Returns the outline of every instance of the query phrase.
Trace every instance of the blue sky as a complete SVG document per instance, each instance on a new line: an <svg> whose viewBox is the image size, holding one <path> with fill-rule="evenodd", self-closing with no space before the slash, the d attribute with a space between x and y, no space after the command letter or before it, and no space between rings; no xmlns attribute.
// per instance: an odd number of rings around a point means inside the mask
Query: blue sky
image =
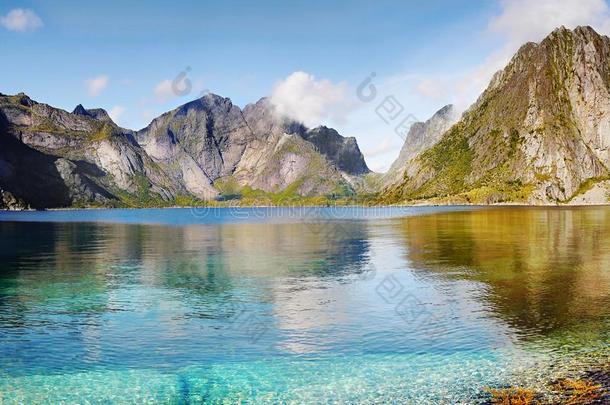
<svg viewBox="0 0 610 405"><path fill-rule="evenodd" d="M492 70L500 67L522 41L539 39L555 25L591 23L604 31L607 17L607 6L603 0L572 1L540 0L534 7L525 0L503 1L286 1L176 2L164 1L109 1L90 3L79 1L3 1L0 6L0 47L5 63L0 64L0 92L11 94L23 91L36 100L69 110L81 102L86 108L101 107L111 111L119 124L135 130L145 126L156 116L196 97L205 89L230 98L241 107L271 93L280 106L311 125L319 123L335 126L345 135L356 136L369 164L375 169L384 170L397 155L403 140L374 111L385 96L392 95L404 108L404 113L424 120L449 101L467 106L484 86ZM372 103L362 103L356 96L355 88L373 71L379 95ZM180 73L184 71L193 88L188 94L177 96L169 84L175 79L181 86ZM562 10L547 17L553 5Z"/></svg>

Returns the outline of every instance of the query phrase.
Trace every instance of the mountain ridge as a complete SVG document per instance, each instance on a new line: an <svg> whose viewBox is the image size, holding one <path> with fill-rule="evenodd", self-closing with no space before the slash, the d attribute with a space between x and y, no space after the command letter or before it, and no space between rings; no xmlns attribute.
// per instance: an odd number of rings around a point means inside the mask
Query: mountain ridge
<svg viewBox="0 0 610 405"><path fill-rule="evenodd" d="M244 204L272 204L285 202L327 204L334 201L385 204L440 203L479 204L514 203L546 205L608 203L610 194L610 39L589 27L557 28L538 43L524 43L502 70L496 72L478 99L461 116L451 104L442 108L426 121L412 125L398 157L386 174L371 173L355 140L325 126L310 128L278 113L267 97L240 108L229 99L212 93L186 103L153 119L147 127L134 131L118 127L104 109L85 109L80 103L71 113L33 100L23 93L11 96L0 94L0 208L94 206L157 206L198 204L235 199Z"/></svg>
<svg viewBox="0 0 610 405"><path fill-rule="evenodd" d="M23 93L12 96L0 94L0 145L0 206L45 208L79 206L144 206L198 204L219 199L227 192L232 195L244 189L262 198L269 198L276 194L292 198L354 192L350 182L351 174L341 170L349 156L328 154L303 136L310 130L297 123L287 121L286 128L296 133L287 135L281 128L269 132L253 131L251 127L259 124L252 115L248 123L242 109L232 104L230 99L215 95L208 95L186 103L153 119L147 127L134 131L118 127L104 109L85 109L80 103L71 113L33 100ZM355 142L342 137L336 131L331 134L342 144ZM365 162L356 144L356 159ZM266 115L274 115L268 104ZM28 158L39 164L27 165ZM23 185L23 179L29 179L28 186ZM55 198L45 198L56 194Z"/></svg>
<svg viewBox="0 0 610 405"><path fill-rule="evenodd" d="M401 180L409 162L421 153L438 143L443 135L459 118L459 113L453 104L449 104L436 111L429 119L424 122L415 122L410 127L398 157L392 164L389 169L382 177L382 184L387 187L397 183Z"/></svg>
<svg viewBox="0 0 610 405"><path fill-rule="evenodd" d="M526 43L519 49L504 69L494 75L489 85L479 98L443 136L440 142L417 157L406 169L401 184L382 190L380 200L386 202L415 201L421 200L460 203L490 203L565 204L571 202L591 186L607 180L610 157L610 39L597 33L590 27L577 27L573 31L560 26L539 43ZM598 202L607 203L607 195Z"/></svg>

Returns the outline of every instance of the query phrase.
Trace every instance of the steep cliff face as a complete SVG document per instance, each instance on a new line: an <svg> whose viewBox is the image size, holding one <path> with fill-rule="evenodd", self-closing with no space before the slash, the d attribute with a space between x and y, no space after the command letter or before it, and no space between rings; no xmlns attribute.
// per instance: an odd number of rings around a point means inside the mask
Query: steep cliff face
<svg viewBox="0 0 610 405"><path fill-rule="evenodd" d="M298 123L277 115L266 98L247 106L242 111L228 99L210 94L157 118L147 127L136 134L137 140L156 163L177 182L185 183L189 191L203 198L215 198L227 183L278 194L289 187L297 195L323 195L347 184L341 172L364 171L353 162L364 161L358 147L336 133L316 137L316 142L309 139L310 130ZM336 145L325 147L332 136ZM356 150L358 156L349 155Z"/></svg>
<svg viewBox="0 0 610 405"><path fill-rule="evenodd" d="M136 139L150 157L168 173L174 182L184 184L189 192L203 199L212 199L219 194L212 184L216 179L233 173L247 145L252 139L252 133L244 119L240 109L232 104L230 100L216 95L207 95L199 99L188 103L153 120L150 125L136 134Z"/></svg>
<svg viewBox="0 0 610 405"><path fill-rule="evenodd" d="M556 29L539 44L531 43L525 44L512 59L506 68L495 75L488 87L479 99L443 137L437 144L420 155L408 165L401 183L384 191L381 197L386 201L433 198L486 203L506 201L518 201L543 204L568 202L609 176L610 157L610 38L597 34L591 27L580 27L572 31L564 28Z"/></svg>
<svg viewBox="0 0 610 405"><path fill-rule="evenodd" d="M72 113L73 114L88 117L99 121L108 122L113 122L109 115L105 110L100 108L92 109L86 109L80 104L75 107Z"/></svg>
<svg viewBox="0 0 610 405"><path fill-rule="evenodd" d="M336 164L339 169L344 172L351 175L362 175L370 172L354 137L343 137L334 129L324 126L320 126L309 130L302 135L304 139L310 142L325 156L331 161Z"/></svg>
<svg viewBox="0 0 610 405"><path fill-rule="evenodd" d="M312 144L316 150L329 160L334 166L344 173L355 176L370 173L355 138L342 136L334 129L322 126L311 129L298 122L285 117L278 116L273 106L267 98L263 98L256 103L247 105L244 109L244 117L255 134L263 137L267 134L278 133L295 134Z"/></svg>
<svg viewBox="0 0 610 405"><path fill-rule="evenodd" d="M384 174L381 181L384 187L390 186L400 182L410 161L426 150L437 144L445 133L459 118L459 113L453 105L446 105L434 114L431 118L424 122L417 122L413 124L409 130L398 157L393 163L387 173Z"/></svg>
<svg viewBox="0 0 610 405"><path fill-rule="evenodd" d="M353 138L345 138L332 129L321 132L307 128L303 124L277 114L274 107L266 97L246 106L243 113L257 140L253 149L249 150L241 168L250 168L246 173L252 168L257 155L273 155L274 158L262 161L267 168L263 170L264 175L252 177L263 181L275 183L282 180L274 173L291 173L292 178L300 178L302 191L308 194L324 194L332 192L339 188L352 188L353 176L368 172L363 156ZM266 143L267 152L256 151Z"/></svg>
<svg viewBox="0 0 610 405"><path fill-rule="evenodd" d="M154 119L149 126L137 132L118 127L103 109L86 109L79 104L72 113L33 101L24 94L10 96L0 95L0 209L31 206L35 208L100 205L120 205L141 206L177 203L179 201L224 199L225 184L275 194L289 190L290 196L317 196L349 189L348 176L368 170L355 142L328 129L326 134L312 132L300 124L278 117L265 100L247 107L243 112L228 99L209 94Z"/></svg>
<svg viewBox="0 0 610 405"><path fill-rule="evenodd" d="M71 113L36 102L23 94L13 96L0 95L0 186L17 198L36 208L107 204L119 200L119 193L130 194L137 198L144 188L149 195L161 199L168 199L180 189L168 182L165 175L157 169L153 163L135 141L130 131L119 128L102 110L96 110L92 113Z"/></svg>

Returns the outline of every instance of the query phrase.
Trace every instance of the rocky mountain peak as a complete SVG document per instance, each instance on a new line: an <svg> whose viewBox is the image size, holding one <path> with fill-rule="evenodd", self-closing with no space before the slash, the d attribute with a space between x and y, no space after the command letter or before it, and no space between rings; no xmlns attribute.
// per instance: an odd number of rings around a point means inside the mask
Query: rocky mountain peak
<svg viewBox="0 0 610 405"><path fill-rule="evenodd" d="M282 116L278 113L268 97L263 97L255 103L248 104L244 107L243 114L246 120L256 135L264 137L272 133L281 133L302 135L308 130L304 125L288 117Z"/></svg>
<svg viewBox="0 0 610 405"><path fill-rule="evenodd" d="M370 172L354 137L343 137L334 129L324 126L320 126L303 133L302 137L313 144L320 152L337 165L340 170L352 175L362 175Z"/></svg>
<svg viewBox="0 0 610 405"><path fill-rule="evenodd" d="M112 204L125 198L131 204L167 201L180 197L211 200L236 187L249 187L257 192L280 193L289 188L291 194L318 196L347 192L357 179L347 176L369 171L354 139L341 137L336 131L326 127L310 130L294 120L278 115L268 99L264 98L242 110L229 99L215 94L206 94L156 118L145 128L135 132L118 127L103 109L88 109L79 103L71 113L45 104L36 103L23 94L12 96L0 96L0 186L35 207L68 206L72 204ZM45 184L32 189L29 184Z"/></svg>
<svg viewBox="0 0 610 405"><path fill-rule="evenodd" d="M431 118L424 122L417 122L412 124L408 132L398 157L393 163L387 173L385 173L382 179L383 186L388 186L396 183L402 180L403 175L410 160L414 158L440 141L443 135L459 118L459 113L453 104L449 104L436 111Z"/></svg>
<svg viewBox="0 0 610 405"><path fill-rule="evenodd" d="M343 137L334 129L324 126L320 126L313 129L309 129L301 123L288 117L279 115L269 98L265 97L253 104L249 104L243 109L244 116L250 127L258 137L265 137L271 134L294 134L313 144L317 150L342 171L351 175L360 175L370 172L359 149L355 138Z"/></svg>
<svg viewBox="0 0 610 405"><path fill-rule="evenodd" d="M181 105L174 110L179 113L183 113L189 110L206 110L210 108L210 106L214 104L216 98L212 95L205 95ZM165 114L173 113L171 111Z"/></svg>
<svg viewBox="0 0 610 405"><path fill-rule="evenodd" d="M82 104L78 104L72 112L72 114L86 117L105 122L113 123L113 122L109 115L105 110L101 108L89 109L85 109Z"/></svg>
<svg viewBox="0 0 610 405"><path fill-rule="evenodd" d="M436 112L431 118L431 119L435 119L437 117L444 117L455 113L455 106L452 104L448 104L443 107Z"/></svg>
<svg viewBox="0 0 610 405"><path fill-rule="evenodd" d="M21 105L27 107L31 107L35 105L36 103L26 94L22 92L21 92L14 96L17 102Z"/></svg>
<svg viewBox="0 0 610 405"><path fill-rule="evenodd" d="M227 108L233 107L232 99L225 97L212 93L206 93L202 97L198 98L202 105L210 107L210 108L216 106L221 106Z"/></svg>
<svg viewBox="0 0 610 405"><path fill-rule="evenodd" d="M404 181L394 189L394 195L413 198L459 196L467 201L485 202L508 201L526 201L532 203L559 203L569 201L582 192L583 185L608 177L610 164L610 39L597 33L590 27L577 27L574 31L561 26L537 44L529 43L522 46L503 70L497 73L478 100L442 138L437 145L420 155L406 168Z"/></svg>
<svg viewBox="0 0 610 405"><path fill-rule="evenodd" d="M83 104L78 104L74 109L72 112L73 114L87 116L89 115L87 111L82 105Z"/></svg>

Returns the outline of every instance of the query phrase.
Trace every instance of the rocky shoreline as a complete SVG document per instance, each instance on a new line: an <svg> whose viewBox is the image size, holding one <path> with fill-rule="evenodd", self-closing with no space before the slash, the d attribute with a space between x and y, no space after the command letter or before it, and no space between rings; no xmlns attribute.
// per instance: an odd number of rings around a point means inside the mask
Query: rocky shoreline
<svg viewBox="0 0 610 405"><path fill-rule="evenodd" d="M547 384L536 387L527 387L515 386L492 388L486 389L481 395L481 403L487 404L525 405L532 404L571 404L575 405L594 404L610 404L610 362L585 372L581 375L573 375L569 377L556 379Z"/></svg>
<svg viewBox="0 0 610 405"><path fill-rule="evenodd" d="M11 193L7 191L0 189L0 210L19 211L31 210L31 207L22 200L17 198Z"/></svg>
<svg viewBox="0 0 610 405"><path fill-rule="evenodd" d="M339 200L336 204L320 204L317 200L287 201L287 203L265 204L242 202L238 200L212 201L199 205L177 205L173 204L154 206L119 206L115 205L77 206L72 206L37 209L32 207L22 200L17 198L10 192L0 189L0 211L25 211L40 210L44 211L110 209L163 209L190 208L194 209L203 208L264 208L287 207L334 207L381 208L393 208L434 207L446 207L450 206L461 207L494 207L539 208L563 208L596 207L610 206L610 202L593 202L561 204L532 204L512 202L492 203L488 204L460 202L416 201L406 204L379 204L364 202Z"/></svg>

